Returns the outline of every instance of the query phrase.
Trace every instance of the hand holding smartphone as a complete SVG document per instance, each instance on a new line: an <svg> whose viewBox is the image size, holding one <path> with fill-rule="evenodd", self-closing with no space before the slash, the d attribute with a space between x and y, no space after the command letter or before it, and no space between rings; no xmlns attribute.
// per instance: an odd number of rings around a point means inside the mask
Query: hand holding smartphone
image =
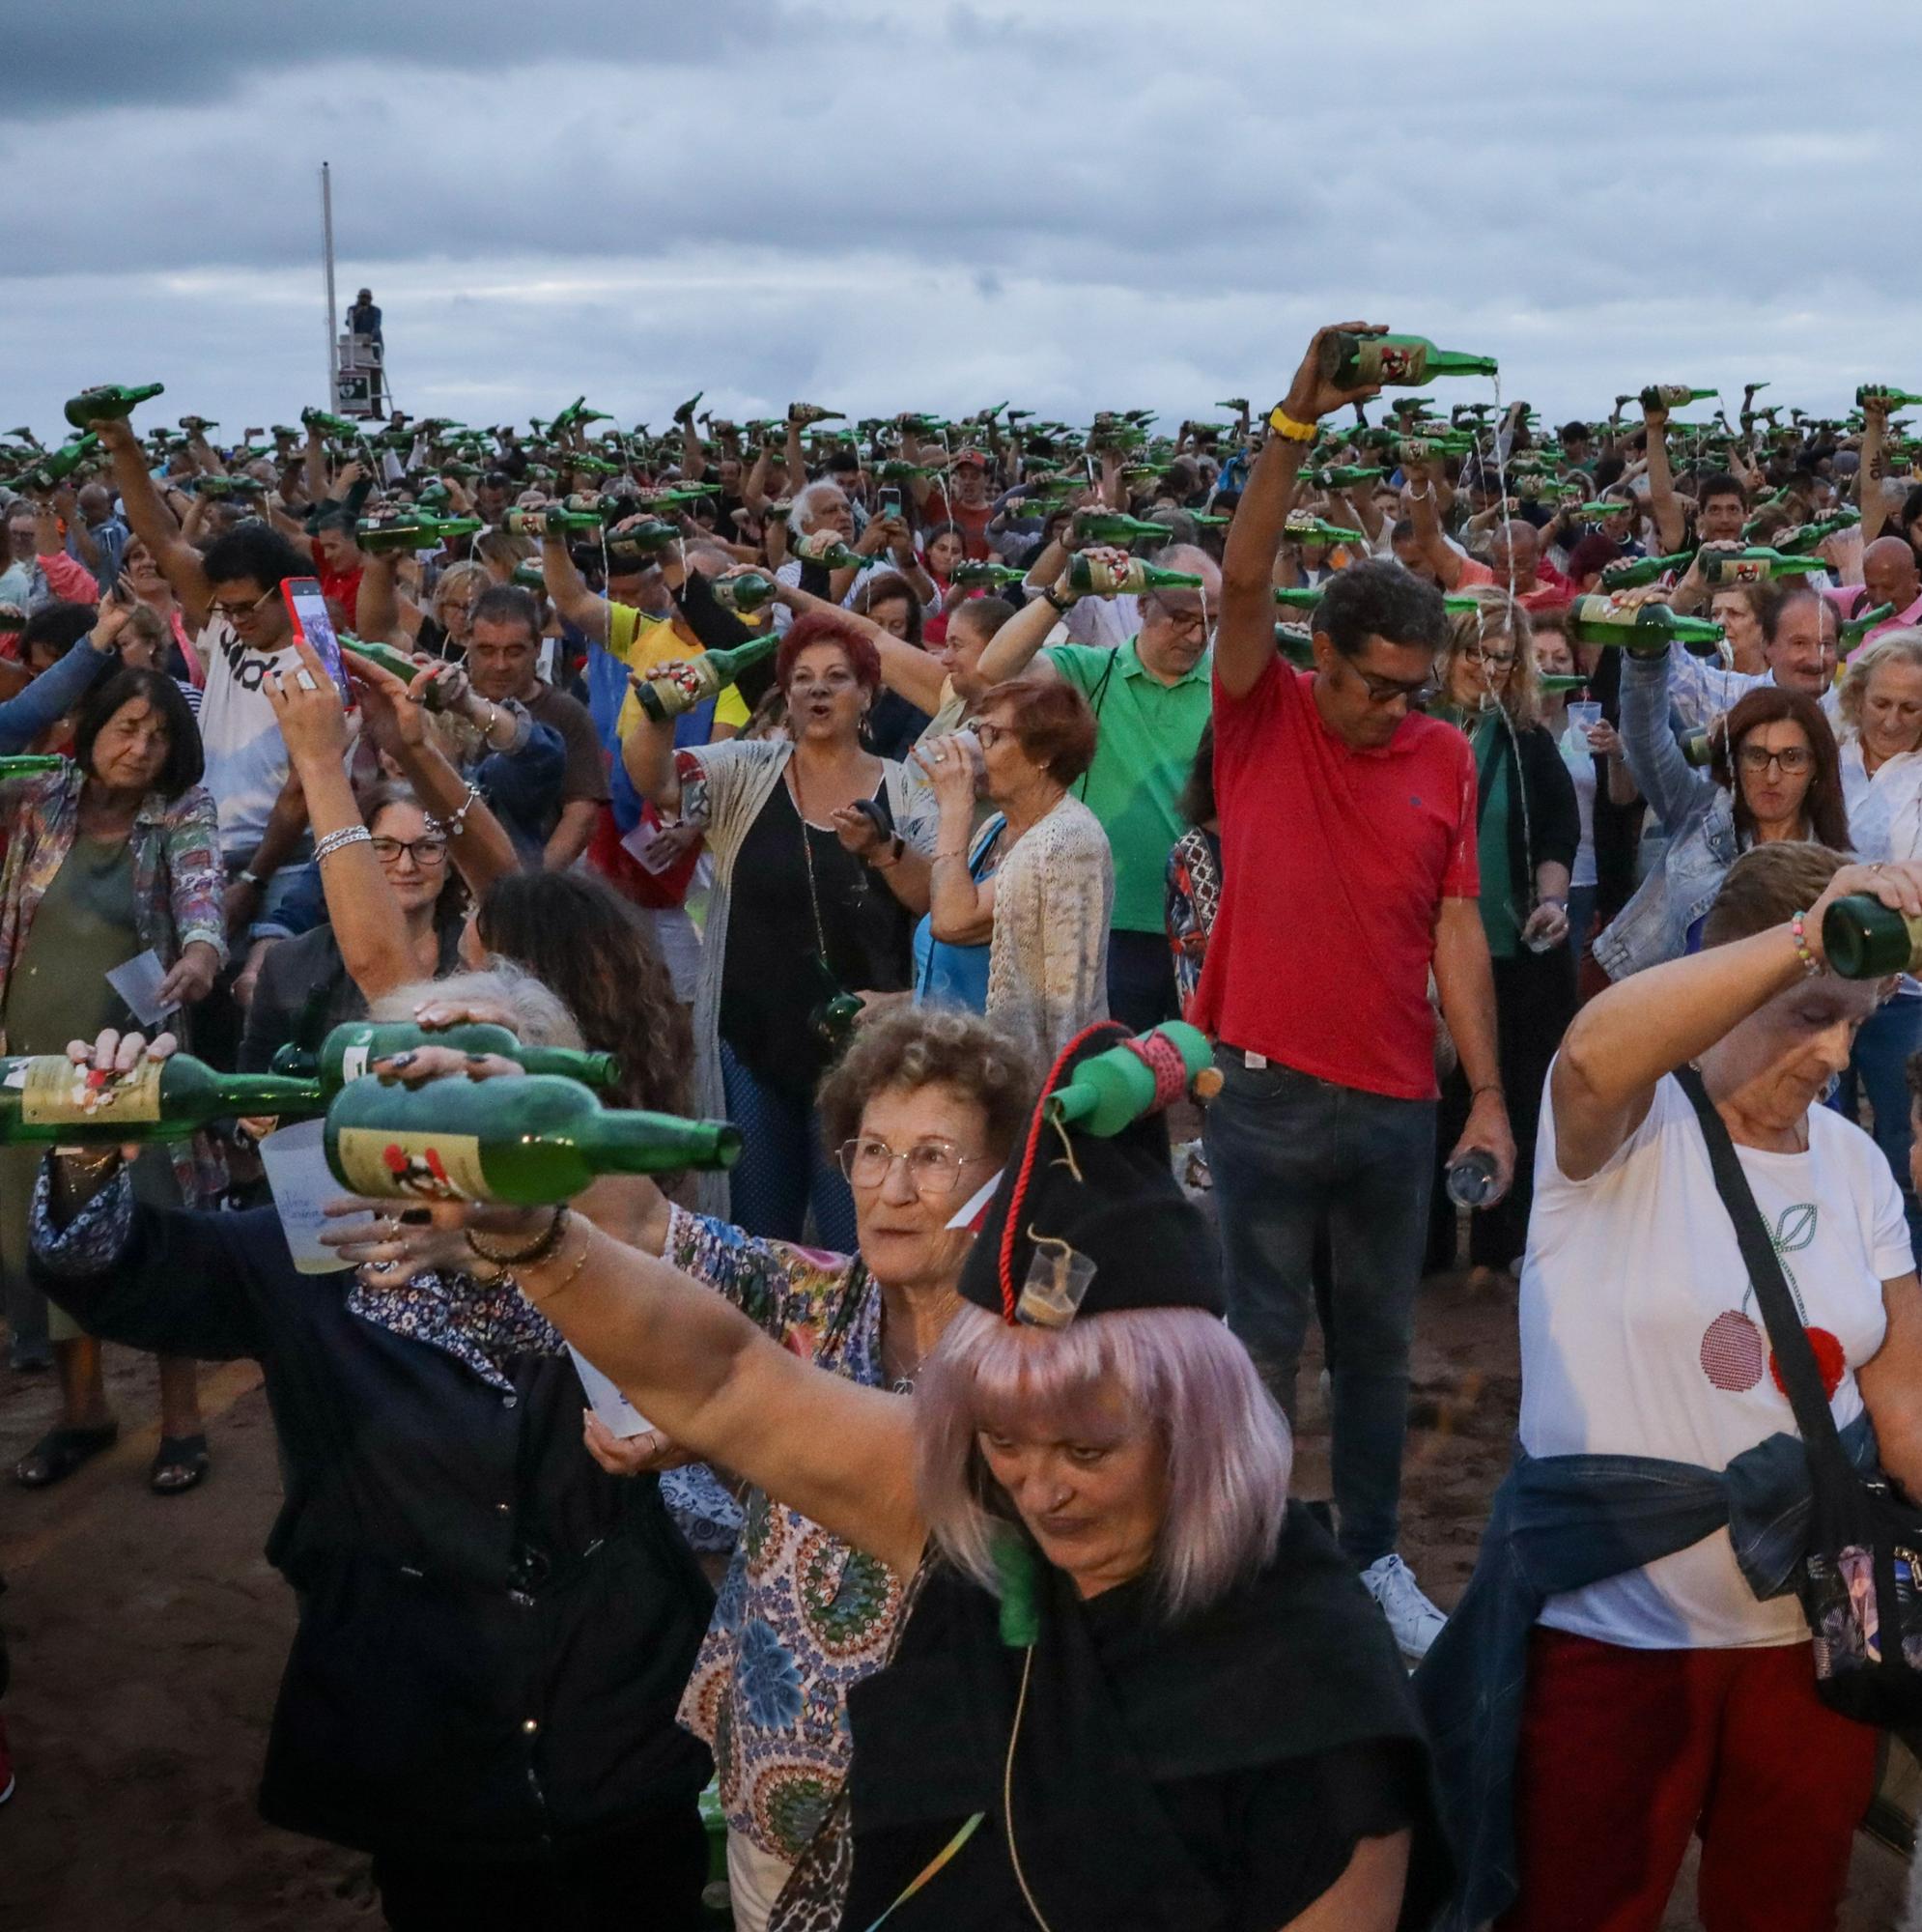
<svg viewBox="0 0 1922 1932"><path fill-rule="evenodd" d="M341 649L321 584L315 578L292 578L283 580L280 587L296 638L309 645L325 664L339 692L344 706L352 710L355 701L344 664Z"/></svg>

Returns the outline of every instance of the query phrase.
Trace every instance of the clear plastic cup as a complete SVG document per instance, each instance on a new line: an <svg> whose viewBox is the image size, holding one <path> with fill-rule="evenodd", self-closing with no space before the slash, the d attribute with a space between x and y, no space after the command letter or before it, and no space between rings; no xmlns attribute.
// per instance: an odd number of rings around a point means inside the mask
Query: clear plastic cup
<svg viewBox="0 0 1922 1932"><path fill-rule="evenodd" d="M290 1125L266 1137L259 1145L259 1152L296 1269L306 1274L341 1271L352 1264L334 1250L319 1244L319 1233L335 1224L323 1213L325 1204L348 1193L329 1169L324 1150L325 1121L316 1119Z"/></svg>
<svg viewBox="0 0 1922 1932"><path fill-rule="evenodd" d="M1581 743L1586 743L1586 733L1591 726L1600 724L1603 718L1603 706L1598 700L1571 700L1567 704L1566 711L1569 731Z"/></svg>

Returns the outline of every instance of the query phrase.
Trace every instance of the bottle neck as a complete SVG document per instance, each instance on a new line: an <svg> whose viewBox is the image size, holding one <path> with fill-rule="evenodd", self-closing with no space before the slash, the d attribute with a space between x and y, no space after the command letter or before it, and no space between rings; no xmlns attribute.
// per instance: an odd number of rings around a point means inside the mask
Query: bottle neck
<svg viewBox="0 0 1922 1932"><path fill-rule="evenodd" d="M566 1131L597 1173L651 1174L684 1168L715 1168L731 1165L740 1145L740 1132L729 1123L685 1121L674 1117L638 1111L609 1110L584 1114L570 1122Z"/></svg>
<svg viewBox="0 0 1922 1932"><path fill-rule="evenodd" d="M270 1116L303 1114L318 1115L325 1110L326 1100L319 1078L298 1078L273 1074L222 1074L217 1081L217 1096L242 1116Z"/></svg>

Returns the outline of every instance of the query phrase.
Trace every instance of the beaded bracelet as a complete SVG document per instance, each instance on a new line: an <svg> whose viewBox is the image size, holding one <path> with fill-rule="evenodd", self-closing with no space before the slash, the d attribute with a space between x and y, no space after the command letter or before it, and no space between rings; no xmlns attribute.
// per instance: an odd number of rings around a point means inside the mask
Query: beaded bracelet
<svg viewBox="0 0 1922 1932"><path fill-rule="evenodd" d="M445 833L450 839L459 837L463 832L468 812L481 797L478 785L470 781L466 787L466 795L460 807L445 821Z"/></svg>
<svg viewBox="0 0 1922 1932"><path fill-rule="evenodd" d="M1819 977L1824 970L1806 942L1806 912L1798 911L1794 916L1790 923L1795 949L1806 978Z"/></svg>
<svg viewBox="0 0 1922 1932"><path fill-rule="evenodd" d="M559 1242L570 1218L570 1210L565 1205L555 1208L552 1220L533 1244L521 1251L501 1251L483 1246L472 1228L466 1230L466 1243L471 1252L484 1261L498 1267L510 1268L537 1262L552 1252Z"/></svg>
<svg viewBox="0 0 1922 1932"><path fill-rule="evenodd" d="M585 1232L579 1255L565 1276L551 1289L541 1294L534 1293L524 1280L517 1278L516 1283L524 1300L537 1308L568 1290L584 1269L592 1251L592 1231L589 1227Z"/></svg>

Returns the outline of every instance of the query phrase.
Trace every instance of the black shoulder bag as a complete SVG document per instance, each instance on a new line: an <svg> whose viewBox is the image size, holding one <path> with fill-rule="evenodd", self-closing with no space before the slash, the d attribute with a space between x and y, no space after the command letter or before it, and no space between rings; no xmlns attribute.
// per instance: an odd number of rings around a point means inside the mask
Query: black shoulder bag
<svg viewBox="0 0 1922 1932"><path fill-rule="evenodd" d="M1700 1121L1719 1196L1730 1216L1808 1458L1813 1495L1809 1536L1795 1588L1813 1635L1818 1695L1832 1710L1863 1723L1906 1729L1922 1720L1922 1513L1899 1497L1883 1475L1859 1473L1842 1446L1816 1357L1725 1125L1694 1068L1676 1073Z"/></svg>

